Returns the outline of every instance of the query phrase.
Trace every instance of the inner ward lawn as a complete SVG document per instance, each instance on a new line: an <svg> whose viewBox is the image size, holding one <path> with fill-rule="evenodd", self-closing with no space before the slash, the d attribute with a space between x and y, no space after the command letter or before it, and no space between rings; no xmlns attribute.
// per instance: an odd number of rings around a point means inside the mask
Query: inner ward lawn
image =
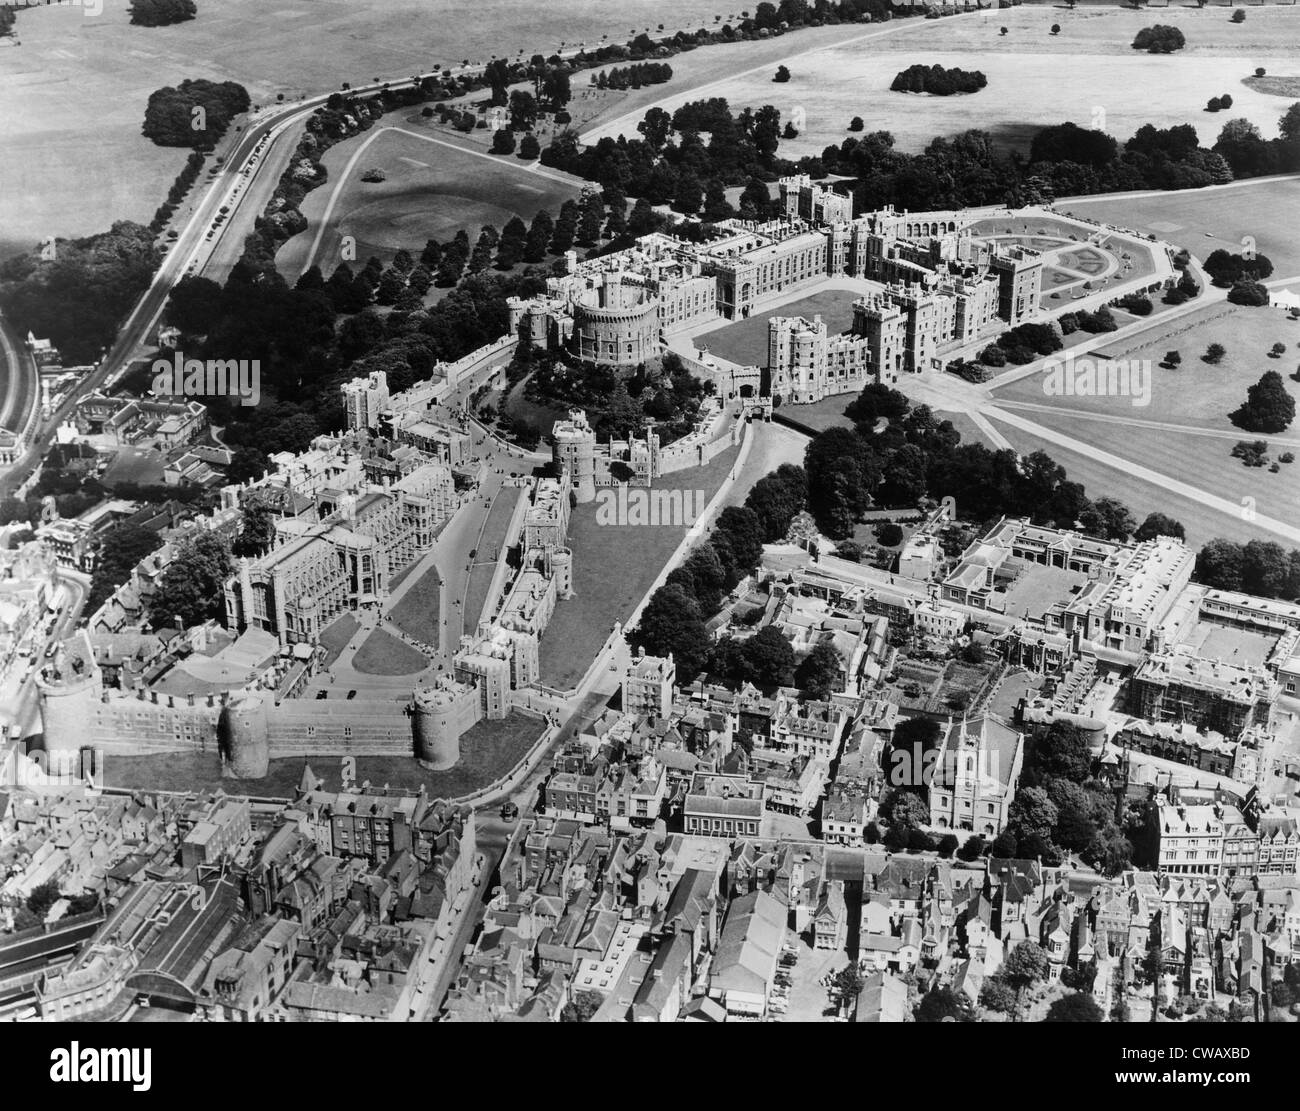
<svg viewBox="0 0 1300 1111"><path fill-rule="evenodd" d="M569 545L573 552L574 597L559 601L539 647L542 681L562 689L572 688L582 677L616 621L624 621L643 597L688 530L685 525L601 525L596 522L600 500L574 506L569 527ZM703 468L680 471L656 480L655 489L682 489L693 499L695 491L703 491L706 505L723 482L740 449L731 447Z"/></svg>
<svg viewBox="0 0 1300 1111"><path fill-rule="evenodd" d="M438 647L440 632L440 600L441 580L437 567L430 567L393 608L389 614L390 620L401 630L422 643L434 647Z"/></svg>
<svg viewBox="0 0 1300 1111"><path fill-rule="evenodd" d="M373 675L396 676L414 674L426 668L429 663L425 656L383 629L377 629L370 634L352 659L352 666L359 672Z"/></svg>
<svg viewBox="0 0 1300 1111"><path fill-rule="evenodd" d="M832 335L847 331L853 322L853 301L860 299L862 293L841 289L829 289L733 323L694 338L697 347L707 346L710 353L738 364L748 366L766 366L768 357L768 320L774 316L811 318L820 313Z"/></svg>

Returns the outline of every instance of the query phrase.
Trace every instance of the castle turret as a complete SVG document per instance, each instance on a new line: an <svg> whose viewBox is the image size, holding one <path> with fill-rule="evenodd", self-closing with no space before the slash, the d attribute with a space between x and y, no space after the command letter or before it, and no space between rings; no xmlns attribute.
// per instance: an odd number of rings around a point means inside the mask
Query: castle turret
<svg viewBox="0 0 1300 1111"><path fill-rule="evenodd" d="M218 725L219 748L224 759L223 776L240 779L261 779L267 775L269 763L268 697L263 691L248 691L237 696L222 709Z"/></svg>
<svg viewBox="0 0 1300 1111"><path fill-rule="evenodd" d="M453 766L460 760L460 737L462 732L477 720L478 694L473 686L445 677L432 686L419 689L414 693L411 711L415 756L420 763L433 770L443 770Z"/></svg>
<svg viewBox="0 0 1300 1111"><path fill-rule="evenodd" d="M567 548L560 548L552 552L550 558L550 569L556 583L556 590L559 597L566 599L571 598L573 594L572 571L573 559L571 550Z"/></svg>
<svg viewBox="0 0 1300 1111"><path fill-rule="evenodd" d="M587 421L585 413L580 410L570 410L568 420L556 422L553 428L553 458L557 469L562 476L567 475L567 480L579 504L595 500L595 459L596 439L594 430Z"/></svg>

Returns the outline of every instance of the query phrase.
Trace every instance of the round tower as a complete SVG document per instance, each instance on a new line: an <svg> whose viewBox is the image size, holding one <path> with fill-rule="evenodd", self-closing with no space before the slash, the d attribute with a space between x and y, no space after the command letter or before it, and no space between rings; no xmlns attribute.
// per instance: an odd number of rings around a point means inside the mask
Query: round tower
<svg viewBox="0 0 1300 1111"><path fill-rule="evenodd" d="M220 715L218 727L219 748L224 759L223 775L230 778L243 779L261 779L267 775L269 762L268 698L263 691L248 691L240 694L227 703Z"/></svg>
<svg viewBox="0 0 1300 1111"><path fill-rule="evenodd" d="M553 457L557 469L562 475L567 472L569 482L579 504L595 500L595 456L596 442L595 433L582 411L571 409L568 420L556 422L553 431L554 444Z"/></svg>
<svg viewBox="0 0 1300 1111"><path fill-rule="evenodd" d="M550 556L551 572L555 580L557 593L560 598L568 599L573 596L572 577L572 551L567 548L558 548Z"/></svg>
<svg viewBox="0 0 1300 1111"><path fill-rule="evenodd" d="M413 696L412 713L413 739L416 759L423 765L433 770L444 770L455 765L460 759L460 731L457 701L459 684L445 679L440 685L417 689Z"/></svg>

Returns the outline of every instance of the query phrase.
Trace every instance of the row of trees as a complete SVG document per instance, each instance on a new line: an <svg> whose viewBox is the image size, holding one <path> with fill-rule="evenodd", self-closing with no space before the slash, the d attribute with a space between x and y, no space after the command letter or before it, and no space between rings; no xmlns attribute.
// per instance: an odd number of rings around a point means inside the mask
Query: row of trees
<svg viewBox="0 0 1300 1111"><path fill-rule="evenodd" d="M1231 591L1240 591L1260 596L1293 599L1300 598L1300 549L1288 551L1275 542L1255 540L1243 544L1218 537L1205 544L1199 551L1193 578L1208 587Z"/></svg>
<svg viewBox="0 0 1300 1111"><path fill-rule="evenodd" d="M1097 537L1124 539L1140 529L1127 507L1112 498L1088 499L1081 484L1069 481L1064 469L1041 450L1020 458L1012 450L993 451L979 443L964 444L950 421L939 421L927 406L912 407L905 395L884 385L871 385L845 411L856 422L854 428L836 427L822 432L809 443L804 462L810 489L808 506L823 533L834 540L850 536L860 516L873 505L911 507L924 498L954 497L966 519L983 524L1004 515L1025 516L1039 524L1077 528ZM888 420L877 430L882 415Z"/></svg>
<svg viewBox="0 0 1300 1111"><path fill-rule="evenodd" d="M698 673L713 655L705 622L718 608L724 595L759 564L763 544L783 537L807 495L807 479L802 469L787 464L761 479L750 492L743 506L729 506L722 511L712 532L666 580L650 598L632 635L633 644L654 655L673 654L683 683ZM754 678L786 679L789 660L770 637L741 657L737 666L749 667ZM719 649L732 661L733 648Z"/></svg>
<svg viewBox="0 0 1300 1111"><path fill-rule="evenodd" d="M785 171L791 165L775 160L782 133L780 111L770 104L733 115L724 99L714 98L684 105L671 114L660 108L651 108L638 126L639 139L605 137L591 147L581 147L572 131L561 134L540 155L543 164L569 172L655 204L673 204L677 210L693 216L703 205L726 205L723 188ZM723 218L720 212L705 219Z"/></svg>
<svg viewBox="0 0 1300 1111"><path fill-rule="evenodd" d="M644 86L665 83L671 80L673 73L671 65L664 63L645 62L604 70L592 78L592 85L599 89L638 89Z"/></svg>

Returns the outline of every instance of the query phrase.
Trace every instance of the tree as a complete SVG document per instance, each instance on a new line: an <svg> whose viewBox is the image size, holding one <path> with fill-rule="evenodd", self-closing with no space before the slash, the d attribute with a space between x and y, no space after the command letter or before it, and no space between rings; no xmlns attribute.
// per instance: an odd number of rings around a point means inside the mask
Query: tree
<svg viewBox="0 0 1300 1111"><path fill-rule="evenodd" d="M1229 291L1227 299L1230 303L1252 307L1263 307L1268 305L1270 300L1267 287L1259 282L1244 280L1235 283Z"/></svg>
<svg viewBox="0 0 1300 1111"><path fill-rule="evenodd" d="M33 889L29 894L25 903L26 909L43 922L50 910L60 897L58 881L51 879Z"/></svg>
<svg viewBox="0 0 1300 1111"><path fill-rule="evenodd" d="M105 531L92 577L92 587L86 606L87 612L92 612L111 596L115 589L124 583L136 564L162 545L156 534L140 525L122 522Z"/></svg>
<svg viewBox="0 0 1300 1111"><path fill-rule="evenodd" d="M985 980L980 990L979 1005L996 1013L1011 1015L1016 1012L1018 1004L1017 993L1001 974L994 974Z"/></svg>
<svg viewBox="0 0 1300 1111"><path fill-rule="evenodd" d="M1218 365L1226 353L1226 349L1220 344L1216 342L1208 345L1205 353L1202 357L1203 361L1211 365Z"/></svg>
<svg viewBox="0 0 1300 1111"><path fill-rule="evenodd" d="M1185 539L1185 529L1180 522L1164 514L1157 512L1153 512L1147 516L1140 526L1133 532L1133 539L1140 542L1154 539L1160 536L1167 536L1176 538L1181 540Z"/></svg>
<svg viewBox="0 0 1300 1111"><path fill-rule="evenodd" d="M774 626L768 625L743 643L742 650L747 671L750 681L761 687L789 686L793 676L795 659L794 650L784 635Z"/></svg>
<svg viewBox="0 0 1300 1111"><path fill-rule="evenodd" d="M833 980L833 986L835 991L846 1006L851 1004L861 993L865 985L865 980L858 966L856 961L850 961L848 965L836 973Z"/></svg>
<svg viewBox="0 0 1300 1111"><path fill-rule="evenodd" d="M1156 24L1139 30L1132 43L1134 49L1145 50L1151 53L1172 53L1185 47L1185 37L1179 28L1169 25Z"/></svg>
<svg viewBox="0 0 1300 1111"><path fill-rule="evenodd" d="M885 798L881 805L880 816L891 824L891 829L909 830L928 824L930 816L928 807L919 794L909 790L893 790Z"/></svg>
<svg viewBox="0 0 1300 1111"><path fill-rule="evenodd" d="M854 116L850 122L848 130L852 132L859 132L863 131L865 126L863 118L859 116Z"/></svg>
<svg viewBox="0 0 1300 1111"><path fill-rule="evenodd" d="M1085 507L1079 518L1084 532L1102 539L1125 540L1137 525L1127 507L1113 498L1104 497Z"/></svg>
<svg viewBox="0 0 1300 1111"><path fill-rule="evenodd" d="M599 993L587 991L575 991L570 1002L561 1011L561 1022L588 1022L602 1004L603 998Z"/></svg>
<svg viewBox="0 0 1300 1111"><path fill-rule="evenodd" d="M509 155L515 151L516 143L514 132L507 127L494 132L491 147L491 153L499 155Z"/></svg>
<svg viewBox="0 0 1300 1111"><path fill-rule="evenodd" d="M230 551L216 533L204 532L182 546L164 573L158 587L150 601L150 621L154 628L168 627L177 621L186 628L219 618L223 612L224 584L232 571Z"/></svg>
<svg viewBox="0 0 1300 1111"><path fill-rule="evenodd" d="M963 995L955 992L948 986L939 986L931 989L921 1000L914 1013L917 1022L940 1022L947 1021L968 1022L973 1020L969 1000Z"/></svg>
<svg viewBox="0 0 1300 1111"><path fill-rule="evenodd" d="M808 699L824 700L841 687L843 666L839 656L831 643L824 641L818 643L797 667L794 672L794 683Z"/></svg>
<svg viewBox="0 0 1300 1111"><path fill-rule="evenodd" d="M1238 591L1242 589L1244 565L1244 552L1241 546L1227 539L1216 538L1203 545L1198 554L1194 571L1194 577L1196 581L1212 588L1228 591Z"/></svg>
<svg viewBox="0 0 1300 1111"><path fill-rule="evenodd" d="M1231 22L1239 24L1244 22L1246 18L1246 11L1238 9L1233 12L1231 18Z"/></svg>
<svg viewBox="0 0 1300 1111"><path fill-rule="evenodd" d="M232 554L241 557L255 557L267 552L274 538L274 510L269 497L259 488L251 492L243 499L241 529L232 544Z"/></svg>
<svg viewBox="0 0 1300 1111"><path fill-rule="evenodd" d="M1249 431L1263 433L1277 433L1286 429L1294 419L1296 410L1295 401L1287 389L1280 374L1275 371L1266 371L1256 384L1248 388L1246 402L1229 417L1238 426Z"/></svg>
<svg viewBox="0 0 1300 1111"><path fill-rule="evenodd" d="M773 78L773 82L784 83L789 81L791 77L790 70L784 65L779 65Z"/></svg>
<svg viewBox="0 0 1300 1111"><path fill-rule="evenodd" d="M1105 1020L1104 1012L1092 996L1082 992L1073 992L1051 1002L1043 1022L1081 1022L1098 1023Z"/></svg>
<svg viewBox="0 0 1300 1111"><path fill-rule="evenodd" d="M519 145L518 154L520 158L528 160L536 160L540 155L541 150L539 141L533 133L526 133L520 141Z"/></svg>
<svg viewBox="0 0 1300 1111"><path fill-rule="evenodd" d="M986 849L986 843L983 837L977 834L968 837L959 850L957 856L959 860L969 863L976 861L983 855Z"/></svg>
<svg viewBox="0 0 1300 1111"><path fill-rule="evenodd" d="M673 655L681 678L693 677L703 664L708 653L709 639L696 600L678 584L665 584L652 595L633 634L633 641L651 655L660 656Z"/></svg>
<svg viewBox="0 0 1300 1111"><path fill-rule="evenodd" d="M958 848L958 838L954 835L950 833L942 836L938 842L937 849L940 856L945 859L951 859Z"/></svg>
<svg viewBox="0 0 1300 1111"><path fill-rule="evenodd" d="M1059 812L1045 790L1038 786L1019 791L1008 810L1007 828L1013 831L1018 841L1022 843L1035 836L1049 841L1059 817Z"/></svg>
<svg viewBox="0 0 1300 1111"><path fill-rule="evenodd" d="M1035 942L1026 940L1017 944L1007 956L1001 970L1001 974L1009 986L1019 994L1029 989L1036 983L1046 978L1049 970L1049 962L1046 952Z"/></svg>
<svg viewBox="0 0 1300 1111"><path fill-rule="evenodd" d="M1179 350L1171 350L1165 354L1164 362L1165 366L1172 369L1180 366L1182 359Z"/></svg>
<svg viewBox="0 0 1300 1111"><path fill-rule="evenodd" d="M134 25L153 27L168 25L193 19L198 12L194 0L132 0L130 11L130 22Z"/></svg>
<svg viewBox="0 0 1300 1111"><path fill-rule="evenodd" d="M533 95L525 90L515 90L510 93L508 110L510 122L510 129L517 132L531 131L535 125L538 114L538 107L537 102Z"/></svg>

